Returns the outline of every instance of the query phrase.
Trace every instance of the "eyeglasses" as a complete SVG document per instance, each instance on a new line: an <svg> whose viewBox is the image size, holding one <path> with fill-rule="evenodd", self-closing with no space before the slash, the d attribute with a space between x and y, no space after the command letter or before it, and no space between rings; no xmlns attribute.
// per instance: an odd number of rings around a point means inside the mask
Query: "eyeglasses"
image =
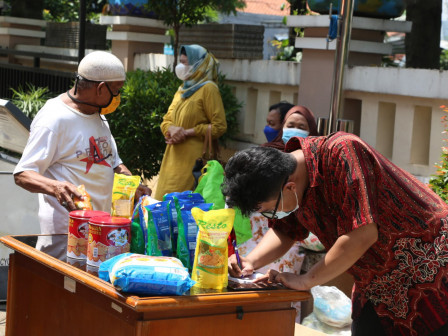
<svg viewBox="0 0 448 336"><path fill-rule="evenodd" d="M276 219L278 218L276 215L280 201L282 197L282 191L288 180L288 178L287 177L285 181L282 185L275 207L273 211L268 211L260 212L260 214L269 219Z"/></svg>

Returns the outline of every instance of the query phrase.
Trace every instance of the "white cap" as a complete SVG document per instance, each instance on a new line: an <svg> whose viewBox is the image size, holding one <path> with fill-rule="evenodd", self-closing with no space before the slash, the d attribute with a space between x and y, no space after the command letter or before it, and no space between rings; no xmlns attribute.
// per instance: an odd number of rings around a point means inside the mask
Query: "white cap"
<svg viewBox="0 0 448 336"><path fill-rule="evenodd" d="M90 53L83 58L79 64L77 73L82 77L88 80L95 81L105 82L106 81L123 81L126 79L126 75L124 67L121 61L114 55L110 53L102 51L95 51Z"/></svg>

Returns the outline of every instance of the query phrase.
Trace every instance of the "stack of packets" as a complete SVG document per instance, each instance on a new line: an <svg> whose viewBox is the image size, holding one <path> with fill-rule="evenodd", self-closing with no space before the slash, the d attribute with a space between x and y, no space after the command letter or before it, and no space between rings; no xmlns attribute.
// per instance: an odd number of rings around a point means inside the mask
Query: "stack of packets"
<svg viewBox="0 0 448 336"><path fill-rule="evenodd" d="M214 204L205 202L200 194L189 191L166 194L163 201L158 202L148 196L142 196L134 209L132 217L132 232L131 253L113 258L101 265L100 270L100 277L113 283L116 288L126 292L151 295L181 295L191 287L219 289L227 287L228 277L227 267L228 253L227 239L233 227L235 213L233 209L211 210ZM188 270L192 271L191 279L185 275ZM168 274L157 274L162 271Z"/></svg>

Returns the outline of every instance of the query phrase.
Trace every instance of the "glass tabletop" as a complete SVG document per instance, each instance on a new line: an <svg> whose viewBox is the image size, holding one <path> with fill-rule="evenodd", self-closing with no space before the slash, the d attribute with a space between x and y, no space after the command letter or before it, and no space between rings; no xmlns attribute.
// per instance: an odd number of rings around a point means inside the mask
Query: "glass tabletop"
<svg viewBox="0 0 448 336"><path fill-rule="evenodd" d="M98 273L99 267L88 265L86 259L75 259L67 256L67 234L55 234L53 235L40 235L18 236L14 236L15 239L46 254L72 266L78 269L86 272L98 278ZM183 295L194 295L212 293L234 292L234 290L230 288L221 289L221 290L214 289L196 288L194 287Z"/></svg>

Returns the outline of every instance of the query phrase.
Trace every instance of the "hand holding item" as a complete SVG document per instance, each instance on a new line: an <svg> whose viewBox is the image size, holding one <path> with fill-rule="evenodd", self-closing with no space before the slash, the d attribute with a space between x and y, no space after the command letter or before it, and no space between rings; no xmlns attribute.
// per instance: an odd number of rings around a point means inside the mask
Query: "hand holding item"
<svg viewBox="0 0 448 336"><path fill-rule="evenodd" d="M288 288L298 290L310 290L309 286L306 285L304 280L305 276L303 275L297 275L293 273L285 272L279 272L275 270L270 269L265 275L254 280L253 282L256 283L262 282L267 283L269 282L274 283L279 283L283 285Z"/></svg>
<svg viewBox="0 0 448 336"><path fill-rule="evenodd" d="M229 257L228 262L228 271L231 276L236 277L240 277L249 275L253 273L254 272L254 268L252 262L246 258L240 256L240 261L242 266L242 270L238 265L238 261L235 254L234 254Z"/></svg>
<svg viewBox="0 0 448 336"><path fill-rule="evenodd" d="M73 200L74 196L80 199L83 197L75 185L65 181L55 181L54 185L53 190L54 195L60 204L65 207L69 211L76 210L77 208Z"/></svg>
<svg viewBox="0 0 448 336"><path fill-rule="evenodd" d="M143 184L140 184L136 190L134 200L135 204L139 200L141 196L146 195L151 196L152 192L152 191L150 188Z"/></svg>

